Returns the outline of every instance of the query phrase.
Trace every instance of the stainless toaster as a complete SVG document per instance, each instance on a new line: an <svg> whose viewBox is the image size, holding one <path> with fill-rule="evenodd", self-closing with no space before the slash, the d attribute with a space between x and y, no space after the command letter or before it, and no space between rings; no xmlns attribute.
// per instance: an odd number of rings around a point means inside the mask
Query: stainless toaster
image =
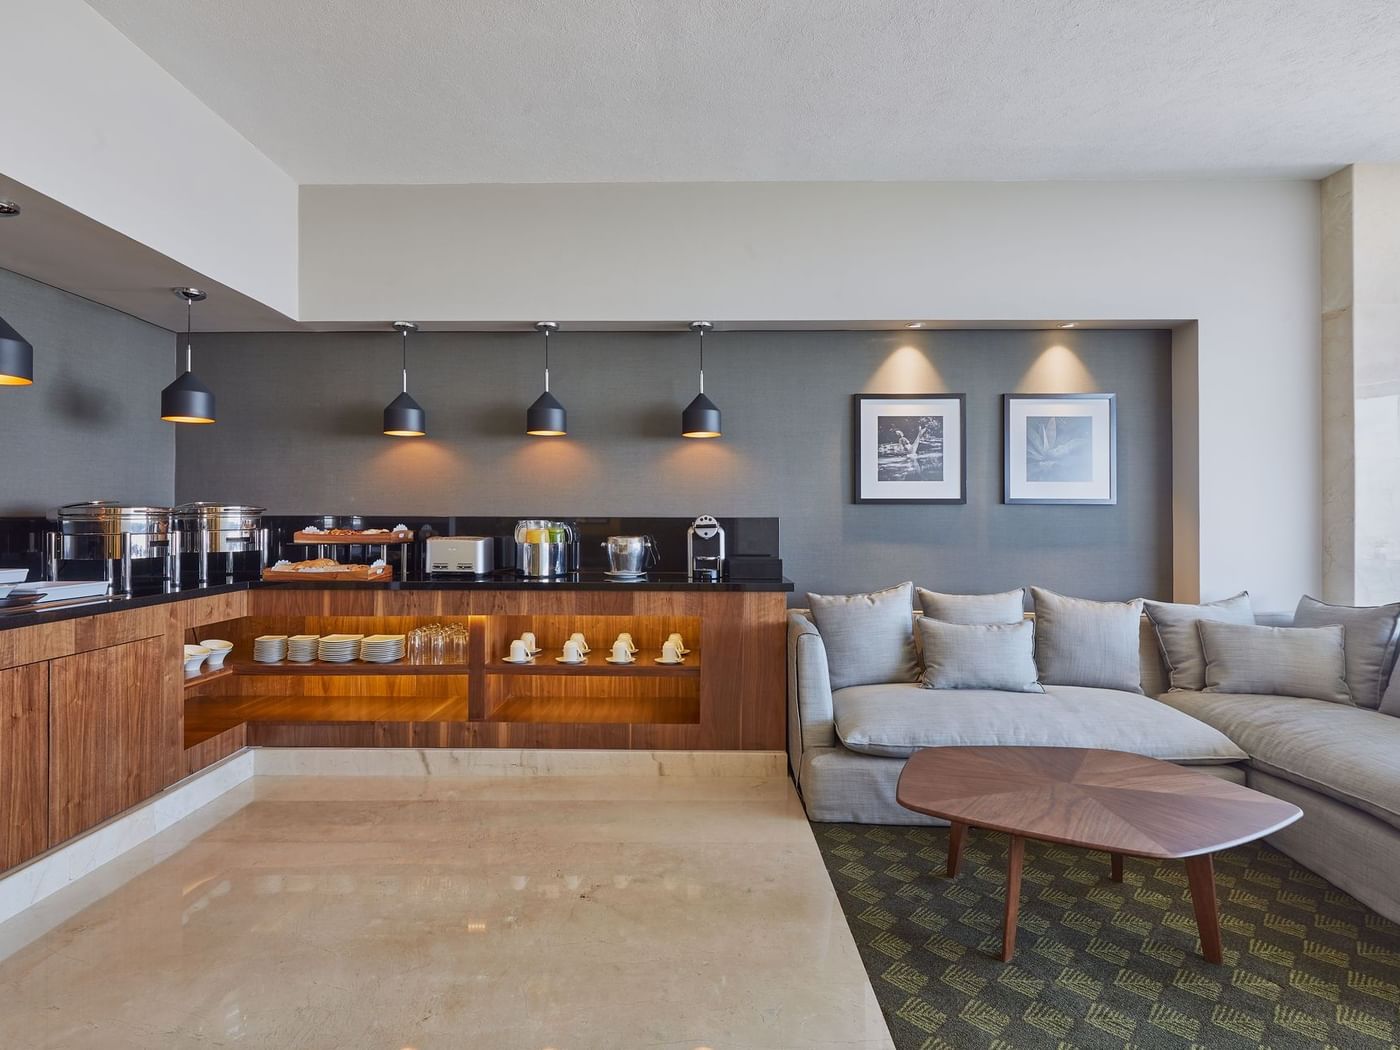
<svg viewBox="0 0 1400 1050"><path fill-rule="evenodd" d="M457 573L479 575L490 574L494 569L494 542L492 537L470 536L465 537L431 536L426 539L426 562L428 574Z"/></svg>

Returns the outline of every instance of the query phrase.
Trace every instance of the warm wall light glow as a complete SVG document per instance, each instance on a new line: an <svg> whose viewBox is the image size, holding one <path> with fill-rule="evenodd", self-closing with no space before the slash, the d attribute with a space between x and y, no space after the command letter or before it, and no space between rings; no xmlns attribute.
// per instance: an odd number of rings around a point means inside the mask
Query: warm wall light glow
<svg viewBox="0 0 1400 1050"><path fill-rule="evenodd" d="M190 416L170 415L162 415L161 420L169 422L191 424L211 424L216 421L211 418Z"/></svg>
<svg viewBox="0 0 1400 1050"><path fill-rule="evenodd" d="M1016 387L1016 392L1026 393L1051 391L1060 392L1094 391L1097 387L1095 378L1079 356L1060 342L1053 342L1036 357Z"/></svg>
<svg viewBox="0 0 1400 1050"><path fill-rule="evenodd" d="M944 381L926 353L918 347L906 344L898 347L889 354L874 372L864 389L868 391L912 393L945 389Z"/></svg>

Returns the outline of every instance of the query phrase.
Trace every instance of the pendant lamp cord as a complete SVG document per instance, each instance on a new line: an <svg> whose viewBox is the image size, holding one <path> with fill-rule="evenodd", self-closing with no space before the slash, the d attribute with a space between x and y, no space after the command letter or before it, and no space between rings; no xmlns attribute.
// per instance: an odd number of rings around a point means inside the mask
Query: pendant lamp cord
<svg viewBox="0 0 1400 1050"><path fill-rule="evenodd" d="M407 394L407 352L408 332L408 328L401 329L402 339L402 391Z"/></svg>
<svg viewBox="0 0 1400 1050"><path fill-rule="evenodd" d="M186 374L190 373L192 370L192 299L186 297L187 309L187 331L186 364Z"/></svg>
<svg viewBox="0 0 1400 1050"><path fill-rule="evenodd" d="M544 391L548 393L550 388L549 381L549 341L551 330L547 327L543 328L544 340Z"/></svg>
<svg viewBox="0 0 1400 1050"><path fill-rule="evenodd" d="M705 328L702 327L698 329L700 338L699 345L699 393L704 394L704 346Z"/></svg>

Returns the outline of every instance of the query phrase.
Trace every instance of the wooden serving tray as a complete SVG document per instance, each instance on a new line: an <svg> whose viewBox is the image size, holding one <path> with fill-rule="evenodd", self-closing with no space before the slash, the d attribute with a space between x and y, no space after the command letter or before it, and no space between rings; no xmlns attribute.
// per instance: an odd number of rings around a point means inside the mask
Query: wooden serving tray
<svg viewBox="0 0 1400 1050"><path fill-rule="evenodd" d="M347 567L340 570L305 572L267 568L262 571L262 579L266 581L285 582L385 582L393 579L393 567L385 566L377 570L371 570L366 566L362 567Z"/></svg>
<svg viewBox="0 0 1400 1050"><path fill-rule="evenodd" d="M328 545L343 544L402 544L412 542L414 537L413 532L388 532L370 533L360 532L336 535L321 533L310 533L298 531L294 535L293 542L301 544L324 544Z"/></svg>

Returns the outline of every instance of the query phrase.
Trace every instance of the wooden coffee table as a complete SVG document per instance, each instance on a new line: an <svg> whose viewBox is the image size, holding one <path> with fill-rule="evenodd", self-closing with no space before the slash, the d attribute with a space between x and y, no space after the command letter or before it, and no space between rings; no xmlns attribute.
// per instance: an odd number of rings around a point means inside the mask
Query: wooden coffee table
<svg viewBox="0 0 1400 1050"><path fill-rule="evenodd" d="M1002 959L1009 962L1014 952L1025 837L1111 853L1111 879L1122 882L1124 856L1160 859L1184 858L1203 954L1213 964L1223 961L1211 853L1268 835L1299 820L1303 812L1294 805L1210 775L1159 760L1120 751L1042 747L936 747L919 751L909 759L898 783L897 800L903 807L950 821L948 876L957 876L968 827L1002 832L1010 835Z"/></svg>

